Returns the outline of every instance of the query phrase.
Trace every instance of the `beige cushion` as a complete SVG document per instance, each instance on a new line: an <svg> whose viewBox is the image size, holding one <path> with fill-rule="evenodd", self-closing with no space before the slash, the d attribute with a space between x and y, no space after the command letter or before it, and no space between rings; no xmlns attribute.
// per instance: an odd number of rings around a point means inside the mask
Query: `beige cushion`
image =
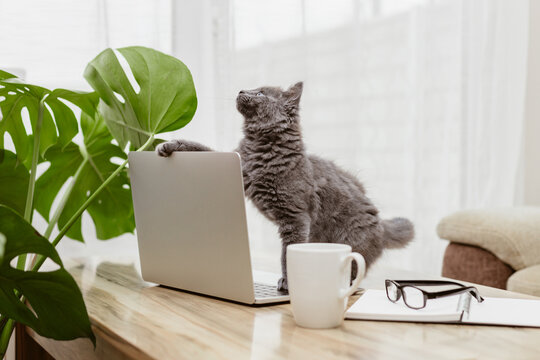
<svg viewBox="0 0 540 360"><path fill-rule="evenodd" d="M510 265L513 269L518 270L540 263L540 207L522 207L516 208L481 210L467 210L457 212L442 219L437 228L437 232L440 237L449 241L478 246L491 252L504 262Z"/></svg>
<svg viewBox="0 0 540 360"><path fill-rule="evenodd" d="M507 281L507 290L528 294L536 296L540 296L540 265L536 265L518 271L513 274Z"/></svg>

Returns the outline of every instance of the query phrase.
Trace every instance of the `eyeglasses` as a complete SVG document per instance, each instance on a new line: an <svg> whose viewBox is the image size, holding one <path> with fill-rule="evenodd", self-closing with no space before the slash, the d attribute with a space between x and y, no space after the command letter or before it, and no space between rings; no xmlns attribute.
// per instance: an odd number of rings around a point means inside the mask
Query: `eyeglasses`
<svg viewBox="0 0 540 360"><path fill-rule="evenodd" d="M433 299L464 293L470 293L479 302L485 301L474 286L468 286L452 281L422 280L385 280L386 293L389 300L395 303L401 298L408 307L414 309L421 309L425 307L428 299ZM446 286L451 285L458 286L458 288L435 292L429 292L417 287L420 286Z"/></svg>

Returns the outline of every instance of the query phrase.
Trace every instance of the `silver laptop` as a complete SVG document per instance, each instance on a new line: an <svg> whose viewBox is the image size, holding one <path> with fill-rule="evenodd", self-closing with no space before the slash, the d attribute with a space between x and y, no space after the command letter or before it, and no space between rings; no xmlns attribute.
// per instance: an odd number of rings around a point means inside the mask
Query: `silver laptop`
<svg viewBox="0 0 540 360"><path fill-rule="evenodd" d="M240 155L236 153L212 152L177 152L167 158L159 157L155 152L129 152L129 167L142 275L144 280L180 289L249 304L259 304L288 301L288 295L277 290L276 284L254 283L249 246Z"/></svg>

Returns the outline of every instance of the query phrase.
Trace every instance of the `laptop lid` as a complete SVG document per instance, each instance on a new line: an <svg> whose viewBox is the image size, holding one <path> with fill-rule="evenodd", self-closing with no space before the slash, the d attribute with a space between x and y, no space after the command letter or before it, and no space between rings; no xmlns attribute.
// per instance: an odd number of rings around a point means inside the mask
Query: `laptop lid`
<svg viewBox="0 0 540 360"><path fill-rule="evenodd" d="M247 303L254 303L254 295L240 156L236 153L216 152L175 152L169 158L160 157L154 152L129 152L129 167L142 275L145 280L181 289Z"/></svg>

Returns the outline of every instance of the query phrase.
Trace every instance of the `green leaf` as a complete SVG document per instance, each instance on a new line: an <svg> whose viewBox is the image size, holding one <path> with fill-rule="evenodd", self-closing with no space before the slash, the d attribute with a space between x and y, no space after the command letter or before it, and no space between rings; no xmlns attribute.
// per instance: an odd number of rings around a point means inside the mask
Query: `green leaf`
<svg viewBox="0 0 540 360"><path fill-rule="evenodd" d="M94 118L83 113L81 117L81 126L84 138L84 144L82 148L73 143L63 147L57 145L48 150L45 157L52 164L37 180L35 206L39 213L49 220L51 205L64 183L74 174L78 167L82 165L81 172L66 203L58 222L59 229L63 227L71 217L96 189L117 169L118 165L112 163L110 159L114 157L125 160L127 157L120 147L111 143L113 139L99 114L94 113ZM112 238L127 232L133 232L135 227L132 204L131 193L127 171L124 170L105 188L91 204L87 210L94 222L98 238L103 240ZM70 229L66 235L70 238L83 241L80 218Z"/></svg>
<svg viewBox="0 0 540 360"><path fill-rule="evenodd" d="M88 93L88 92L73 91L65 89L56 89L52 92L54 97L63 99L68 101L80 108L86 114L93 117L96 111L97 106L99 102L99 95L95 92Z"/></svg>
<svg viewBox="0 0 540 360"><path fill-rule="evenodd" d="M28 134L24 126L22 113L25 108L28 112L33 132L34 132L38 116L39 104L42 98L46 97L39 150L42 157L50 146L58 143L65 147L78 132L77 120L72 110L59 99L58 95L67 90L59 90L51 91L42 87L22 82L17 78L9 78L10 74L3 71L0 75L0 110L2 114L0 121L0 148L4 148L4 133L9 133L13 141L18 158L20 158L28 168L31 162L33 146L32 135Z"/></svg>
<svg viewBox="0 0 540 360"><path fill-rule="evenodd" d="M0 69L0 80L8 79L11 78L15 78L16 76L12 74L7 72Z"/></svg>
<svg viewBox="0 0 540 360"><path fill-rule="evenodd" d="M18 160L16 155L10 151L2 149L0 149L0 203L13 209L21 215L24 214L26 195L28 189L29 175L28 169Z"/></svg>
<svg viewBox="0 0 540 360"><path fill-rule="evenodd" d="M133 148L138 148L144 144L150 136L163 132L171 131L181 128L191 121L197 106L196 94L190 71L180 60L155 50L143 47L125 47L117 50L128 63L134 78L140 88L137 94L125 73L112 49L106 49L88 64L84 76L101 98L99 109L109 129L123 149L129 140ZM114 94L121 95L121 100Z"/></svg>
<svg viewBox="0 0 540 360"><path fill-rule="evenodd" d="M81 337L89 337L95 344L95 338L92 332L88 316L82 295L76 283L69 273L65 270L58 254L52 245L21 217L11 209L0 205L0 230L6 238L3 244L3 257L0 257L0 313L35 330L40 335L58 340L69 340ZM19 255L31 253L41 254L49 258L61 268L50 272L21 271L10 266L10 261ZM16 291L25 297L33 311L20 301Z"/></svg>

